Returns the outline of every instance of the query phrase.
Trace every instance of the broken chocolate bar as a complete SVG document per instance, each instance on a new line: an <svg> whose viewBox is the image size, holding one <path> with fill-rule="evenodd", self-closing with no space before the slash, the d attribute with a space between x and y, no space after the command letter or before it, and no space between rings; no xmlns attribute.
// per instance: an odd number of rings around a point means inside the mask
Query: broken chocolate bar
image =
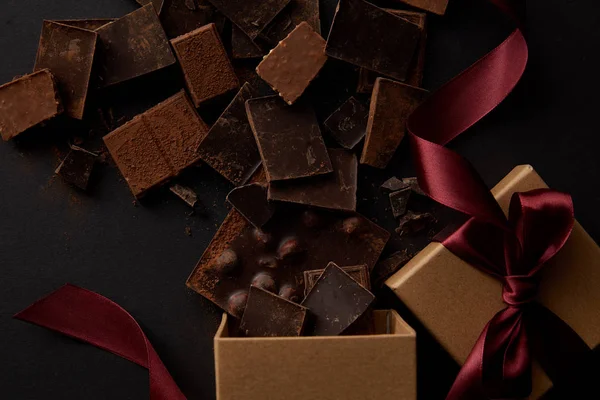
<svg viewBox="0 0 600 400"><path fill-rule="evenodd" d="M273 45L277 45L282 40L290 34L297 26L303 22L307 22L315 32L320 33L319 0L292 0L259 35Z"/></svg>
<svg viewBox="0 0 600 400"><path fill-rule="evenodd" d="M255 183L233 189L227 196L227 201L251 223L256 227L260 228L268 222L275 212L274 206L269 203L267 197L267 187L262 184Z"/></svg>
<svg viewBox="0 0 600 400"><path fill-rule="evenodd" d="M371 286L368 267L364 265L356 266L342 267L340 268L366 289L370 291ZM320 270L304 271L305 285L305 297L311 291L317 281L325 270L321 268Z"/></svg>
<svg viewBox="0 0 600 400"><path fill-rule="evenodd" d="M405 134L407 120L411 113L424 101L428 94L425 90L406 85L389 79L377 78L371 100L365 143L360 162L378 168L385 168L393 157Z"/></svg>
<svg viewBox="0 0 600 400"><path fill-rule="evenodd" d="M75 146L72 149L56 170L55 173L63 178L66 182L75 186L83 190L87 189L90 177L94 166L97 159L97 155Z"/></svg>
<svg viewBox="0 0 600 400"><path fill-rule="evenodd" d="M249 121L252 128L269 182L315 176L332 172L332 166L319 127L314 111L306 101L289 106L277 96L271 96L248 100L246 106Z"/></svg>
<svg viewBox="0 0 600 400"><path fill-rule="evenodd" d="M395 177L392 177L383 183L380 188L385 192L390 193L396 192L407 188L411 187L411 185L402 181Z"/></svg>
<svg viewBox="0 0 600 400"><path fill-rule="evenodd" d="M242 30L248 36L254 40L259 34L291 0L247 0L241 1L219 0L209 0L216 8Z"/></svg>
<svg viewBox="0 0 600 400"><path fill-rule="evenodd" d="M328 128L332 135L341 146L347 149L352 149L365 137L368 117L368 109L354 97L351 97L323 123Z"/></svg>
<svg viewBox="0 0 600 400"><path fill-rule="evenodd" d="M422 190L419 185L418 181L416 177L412 177L408 178L403 178L402 181L405 185L410 186L411 190L415 193L419 195L426 196L426 195Z"/></svg>
<svg viewBox="0 0 600 400"><path fill-rule="evenodd" d="M96 31L99 36L100 76L101 86L108 86L141 76L174 64L176 61L159 19L152 5L149 4L113 22L103 26Z"/></svg>
<svg viewBox="0 0 600 400"><path fill-rule="evenodd" d="M296 296L304 290L304 271L313 270L316 265L326 265L331 261L344 265L366 265L372 269L391 235L387 231L356 213L335 213L322 210L309 210L295 206L281 205L270 221L259 230L254 227L237 211L232 210L218 231L187 281L187 286L234 315L241 308L249 287L259 273L268 273L274 282L267 282L276 289L272 292Z"/></svg>
<svg viewBox="0 0 600 400"><path fill-rule="evenodd" d="M325 52L325 40L317 33L311 27L308 23L302 22L264 58L257 68L258 75L277 91L286 102L291 105L299 98L324 65L327 59Z"/></svg>
<svg viewBox="0 0 600 400"><path fill-rule="evenodd" d="M95 19L77 19L57 20L53 20L53 22L69 26L92 31L95 31L101 27L115 21L117 19L105 18L99 18Z"/></svg>
<svg viewBox="0 0 600 400"><path fill-rule="evenodd" d="M421 231L427 227L430 224L435 222L434 216L430 213L417 213L409 211L400 219L398 228L396 228L396 231L400 236L413 234Z"/></svg>
<svg viewBox="0 0 600 400"><path fill-rule="evenodd" d="M407 186L407 188L397 191L390 193L389 196L390 202L392 209L393 214L395 218L399 218L405 214L407 210L407 207L411 192L411 188Z"/></svg>
<svg viewBox="0 0 600 400"><path fill-rule="evenodd" d="M232 57L236 59L261 58L269 52L264 50L245 34L241 29L234 25L232 25L232 35L231 39L232 47Z"/></svg>
<svg viewBox="0 0 600 400"><path fill-rule="evenodd" d="M245 184L261 163L261 159L252 130L249 124L245 106L245 102L253 97L252 88L247 82L240 90L233 100L200 143L197 151L200 158L236 186Z"/></svg>
<svg viewBox="0 0 600 400"><path fill-rule="evenodd" d="M211 23L207 25L171 41L176 54L182 68L188 89L196 107L202 103L233 90L239 88L239 82L217 32L215 24Z"/></svg>
<svg viewBox="0 0 600 400"><path fill-rule="evenodd" d="M399 0L402 2L411 6L427 11L440 15L442 15L445 13L449 0Z"/></svg>
<svg viewBox="0 0 600 400"><path fill-rule="evenodd" d="M310 336L328 336L339 335L351 325L365 313L375 298L373 294L341 269L331 261L302 303L302 305L308 308L310 317L305 329L305 335Z"/></svg>
<svg viewBox="0 0 600 400"><path fill-rule="evenodd" d="M329 149L329 155L333 167L334 173L309 178L274 182L270 183L268 194L269 200L289 202L336 210L356 211L357 174L358 163L355 155L342 149Z"/></svg>
<svg viewBox="0 0 600 400"><path fill-rule="evenodd" d="M160 14L160 20L167 36L173 38L183 35L210 23L215 23L220 32L226 19L206 0L165 0L163 8Z"/></svg>
<svg viewBox="0 0 600 400"><path fill-rule="evenodd" d="M198 196L191 188L179 185L180 184L173 184L169 189L170 191L192 208L196 206L198 202Z"/></svg>
<svg viewBox="0 0 600 400"><path fill-rule="evenodd" d="M303 328L307 312L306 308L300 305L287 300L270 292L255 286L251 286L247 303L240 325L240 329L246 337L279 337L300 336Z"/></svg>
<svg viewBox="0 0 600 400"><path fill-rule="evenodd" d="M362 0L340 0L334 20L327 42L326 51L328 56L339 59L399 80L403 80L407 78L409 68L414 57L421 32L419 26L396 16Z"/></svg>
<svg viewBox="0 0 600 400"><path fill-rule="evenodd" d="M391 276L396 272L409 261L412 257L408 254L407 250L403 250L395 253L390 256L384 260L377 263L373 270L372 275L372 279L373 285L376 289L384 285L385 280Z"/></svg>
<svg viewBox="0 0 600 400"><path fill-rule="evenodd" d="M198 161L195 145L208 131L206 124L201 120L186 94L183 91L140 115L103 138L104 141L115 162L129 185L134 196L140 197L149 189L154 187L179 174L182 170Z"/></svg>
<svg viewBox="0 0 600 400"><path fill-rule="evenodd" d="M41 34L34 71L49 69L56 79L63 103L65 113L71 117L77 119L83 119L85 105L92 69L98 36L95 32L50 21L44 21Z"/></svg>
<svg viewBox="0 0 600 400"><path fill-rule="evenodd" d="M7 141L20 134L26 130L35 126L60 114L63 110L56 83L49 69L41 71L25 76L0 86L0 134L3 140Z"/></svg>

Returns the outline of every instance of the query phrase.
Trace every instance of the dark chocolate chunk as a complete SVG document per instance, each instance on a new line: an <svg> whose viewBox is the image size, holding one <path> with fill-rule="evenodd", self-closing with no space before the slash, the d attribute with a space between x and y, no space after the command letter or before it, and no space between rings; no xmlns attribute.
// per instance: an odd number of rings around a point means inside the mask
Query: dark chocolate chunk
<svg viewBox="0 0 600 400"><path fill-rule="evenodd" d="M147 5L113 22L103 26L97 30L100 42L100 74L101 86L108 86L132 79L174 64L176 60L171 50L168 40L157 15L152 5Z"/></svg>
<svg viewBox="0 0 600 400"><path fill-rule="evenodd" d="M386 193L390 193L402 190L410 187L410 184L405 183L397 178L396 177L392 177L383 183L380 188Z"/></svg>
<svg viewBox="0 0 600 400"><path fill-rule="evenodd" d="M269 52L265 50L246 35L241 29L234 25L232 25L232 35L231 39L232 45L232 57L236 59L261 58Z"/></svg>
<svg viewBox="0 0 600 400"><path fill-rule="evenodd" d="M41 70L41 71L22 77L0 86L0 134L4 141L8 141L26 130L54 117L63 111L62 104L54 78L49 70Z"/></svg>
<svg viewBox="0 0 600 400"><path fill-rule="evenodd" d="M98 36L95 32L49 21L44 21L41 34L34 71L49 69L57 81L66 114L75 119L82 119L90 80Z"/></svg>
<svg viewBox="0 0 600 400"><path fill-rule="evenodd" d="M249 184L249 185L238 187L232 190L227 196L227 201L251 223L258 228L267 223L274 213L274 207L267 201L267 187L260 184Z"/></svg>
<svg viewBox="0 0 600 400"><path fill-rule="evenodd" d="M248 337L273 337L300 336L303 328L307 312L306 308L274 294L256 287L251 287L246 307L240 326L241 331Z"/></svg>
<svg viewBox="0 0 600 400"><path fill-rule="evenodd" d="M246 0L242 1L220 0L209 0L216 8L242 30L248 36L254 40L259 34L291 0Z"/></svg>
<svg viewBox="0 0 600 400"><path fill-rule="evenodd" d="M435 222L434 216L430 213L417 213L409 211L400 219L398 228L396 228L396 232L401 236L414 234L419 232L426 228L430 224Z"/></svg>
<svg viewBox="0 0 600 400"><path fill-rule="evenodd" d="M137 117L104 137L104 141L115 162L126 180L134 196L140 197L149 189L164 183L168 179L176 176L184 169L198 161L198 156L195 150L195 146L208 131L206 124L202 121L184 91L174 96Z"/></svg>
<svg viewBox="0 0 600 400"><path fill-rule="evenodd" d="M77 19L57 20L51 21L61 24L82 29L90 30L95 31L101 27L115 21L116 19L107 18L103 19L102 17L97 19Z"/></svg>
<svg viewBox="0 0 600 400"><path fill-rule="evenodd" d="M417 25L398 17L362 0L340 0L328 40L326 49L327 55L400 80L406 80L420 37L420 29Z"/></svg>
<svg viewBox="0 0 600 400"><path fill-rule="evenodd" d="M236 186L245 184L261 163L261 159L252 130L249 124L245 106L245 102L253 97L251 85L246 83L200 143L197 151L200 158Z"/></svg>
<svg viewBox="0 0 600 400"><path fill-rule="evenodd" d="M289 106L277 96L272 96L248 100L246 106L249 121L256 139L268 182L314 176L329 173L333 170L320 130L314 111L308 103L303 102Z"/></svg>
<svg viewBox="0 0 600 400"><path fill-rule="evenodd" d="M176 184L169 187L170 191L183 201L189 206L193 208L197 205L198 201L198 196L191 188L179 185L180 184Z"/></svg>
<svg viewBox="0 0 600 400"><path fill-rule="evenodd" d="M196 107L204 102L239 88L239 82L217 32L215 24L212 23L172 40L171 42L183 70L188 89Z"/></svg>
<svg viewBox="0 0 600 400"><path fill-rule="evenodd" d="M324 65L327 59L325 52L325 41L307 22L302 22L264 58L257 68L258 75L274 88L287 103L291 105L299 98Z"/></svg>
<svg viewBox="0 0 600 400"><path fill-rule="evenodd" d="M56 170L55 173L63 178L66 182L86 191L93 168L97 159L97 155L83 149L74 146Z"/></svg>
<svg viewBox="0 0 600 400"><path fill-rule="evenodd" d="M402 216L406 213L407 209L408 201L410 197L411 192L411 188L409 187L404 189L390 193L389 196L391 206L394 217L398 218Z"/></svg>
<svg viewBox="0 0 600 400"><path fill-rule="evenodd" d="M375 298L373 294L341 269L331 261L302 303L309 311L310 318L305 329L306 336L328 336L339 335L350 326L366 312Z"/></svg>
<svg viewBox="0 0 600 400"><path fill-rule="evenodd" d="M329 149L329 154L334 172L330 174L307 178L277 182L273 182L269 185L268 198L271 200L295 203L336 210L356 211L357 173L358 163L355 155L342 149Z"/></svg>
<svg viewBox="0 0 600 400"><path fill-rule="evenodd" d="M344 214L315 209L310 212L315 214L311 220L318 221L317 226L305 224L305 208L282 205L271 219L260 231L255 228L236 210L232 210L215 236L187 281L188 286L225 310L231 310L231 296L237 293L247 293L249 287L258 274L267 273L273 277L277 287L302 294L304 289L304 271L313 270L316 265L326 265L331 261L344 265L359 265L366 264L369 268L373 268L390 236L388 232L356 213ZM236 256L226 258L237 260L236 267L223 272L217 266L225 251ZM344 220L355 219L356 228L349 236L342 228Z"/></svg>
<svg viewBox="0 0 600 400"><path fill-rule="evenodd" d="M407 250L403 250L395 253L390 256L384 260L377 263L374 268L372 272L372 280L374 287L378 288L383 286L385 280L396 272L409 261L412 257L408 254Z"/></svg>
<svg viewBox="0 0 600 400"><path fill-rule="evenodd" d="M366 289L369 290L371 289L369 270L366 265L343 267L340 268ZM305 291L305 297L311 291L314 286L316 282L320 277L324 271L324 268L319 270L304 271Z"/></svg>
<svg viewBox="0 0 600 400"><path fill-rule="evenodd" d="M405 83L412 86L421 87L422 83L424 69L426 50L427 37L426 24L426 15L425 13L402 10L384 9L386 11L411 22L419 26L421 33L419 44L417 48L417 54L413 57ZM360 71L357 92L362 93L371 93L376 79L380 74L361 67Z"/></svg>
<svg viewBox="0 0 600 400"><path fill-rule="evenodd" d="M405 135L407 118L424 101L428 94L425 90L406 85L389 79L377 78L371 100L365 143L360 162L378 168L385 168L392 158Z"/></svg>
<svg viewBox="0 0 600 400"><path fill-rule="evenodd" d="M307 22L313 29L317 33L321 34L319 12L319 0L292 0L273 20L259 35L273 45L277 45L282 40L290 34L297 26L303 22Z"/></svg>
<svg viewBox="0 0 600 400"><path fill-rule="evenodd" d="M215 8L206 0L165 0L163 8L160 14L160 20L167 36L173 38L183 35L210 23L216 23L218 31L222 31L225 21L224 16L217 12Z"/></svg>
<svg viewBox="0 0 600 400"><path fill-rule="evenodd" d="M416 177L412 177L408 178L403 178L402 181L405 185L410 186L412 191L417 194L419 195L426 196L426 195L422 190L419 185L418 181Z"/></svg>
<svg viewBox="0 0 600 400"><path fill-rule="evenodd" d="M445 13L449 0L401 0L402 2L414 7L427 11L440 15L442 15Z"/></svg>
<svg viewBox="0 0 600 400"><path fill-rule="evenodd" d="M324 123L338 143L343 147L347 149L352 149L362 140L366 133L367 122L368 118L368 108L353 97L351 97L330 116Z"/></svg>
<svg viewBox="0 0 600 400"><path fill-rule="evenodd" d="M234 69L237 76L241 83L250 83L254 97L262 97L271 96L276 94L270 86L265 81L260 78L256 72L256 67L260 60L252 59L247 59L245 60L234 60Z"/></svg>
<svg viewBox="0 0 600 400"><path fill-rule="evenodd" d="M153 4L157 14L160 14L163 8L165 0L136 0L137 3L143 6L150 4Z"/></svg>

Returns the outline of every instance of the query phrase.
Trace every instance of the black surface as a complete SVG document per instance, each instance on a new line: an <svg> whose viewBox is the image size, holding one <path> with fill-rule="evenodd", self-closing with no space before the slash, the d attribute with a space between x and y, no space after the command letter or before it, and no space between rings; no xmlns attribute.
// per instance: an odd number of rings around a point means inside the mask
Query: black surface
<svg viewBox="0 0 600 400"><path fill-rule="evenodd" d="M87 136L88 125L61 121L12 143L0 143L0 283L0 397L7 399L148 399L147 371L114 355L33 326L10 319L13 314L68 281L98 292L119 303L136 317L185 394L192 399L214 399L212 339L221 314L211 303L186 289L183 283L226 213L224 201L230 185L207 166L191 170L180 180L196 188L207 210L207 217L188 216L189 208L166 191L154 194L137 208L132 205L132 196L114 166L99 167L89 196L52 177L59 160L56 153L66 154L66 140L70 135ZM517 164L531 163L551 187L572 192L578 219L594 238L600 241L600 215L597 210L600 199L600 140L597 126L600 60L600 6L596 0L530 0L527 7L530 62L526 77L514 94L495 112L450 146L468 157L491 186ZM498 44L511 28L484 0L451 0L446 17L431 16L424 86L434 89ZM5 0L0 3L0 83L32 71L42 19L118 17L137 8L133 0ZM458 369L388 292L382 292L379 303L394 305L419 331L419 393L421 399L442 399ZM176 69L172 68L120 88L112 88L110 93L119 100L112 111L116 122L156 104L178 90L181 82ZM378 193L379 185L393 174L409 176L408 148L405 143L385 174L361 168L359 210L377 218L390 230L395 226L386 207L387 197ZM321 10L333 10L332 1L326 0ZM95 104L87 110L98 120ZM93 131L95 142L106 131ZM339 105L324 99L332 108L326 116ZM191 238L183 232L188 225L192 230Z"/></svg>

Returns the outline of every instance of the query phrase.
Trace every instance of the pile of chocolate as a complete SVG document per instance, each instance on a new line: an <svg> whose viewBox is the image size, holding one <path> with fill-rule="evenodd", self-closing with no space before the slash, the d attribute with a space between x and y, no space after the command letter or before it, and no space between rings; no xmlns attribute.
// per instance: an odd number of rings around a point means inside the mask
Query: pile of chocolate
<svg viewBox="0 0 600 400"><path fill-rule="evenodd" d="M143 7L118 19L44 21L34 72L0 87L0 134L7 141L63 113L72 119L85 120L87 99L106 89L176 65L183 82L177 93L103 136L103 142L136 199L168 183L172 192L194 208L199 201L195 192L173 180L200 162L208 165L236 187L226 198L233 208L190 277L187 285L241 320L241 332L250 336L327 335L371 332L369 312L376 297L370 292L411 258L438 230L439 220L413 178L391 178L380 187L399 223L392 241L388 231L356 212L359 164L385 170L404 137L407 117L429 94L421 88L426 45L426 11L443 14L448 0L403 0L405 9L384 9L363 0L339 0L331 26L321 21L319 0L137 0ZM85 190L98 154L76 143L55 172L72 184ZM379 257L386 252L392 255L378 264Z"/></svg>

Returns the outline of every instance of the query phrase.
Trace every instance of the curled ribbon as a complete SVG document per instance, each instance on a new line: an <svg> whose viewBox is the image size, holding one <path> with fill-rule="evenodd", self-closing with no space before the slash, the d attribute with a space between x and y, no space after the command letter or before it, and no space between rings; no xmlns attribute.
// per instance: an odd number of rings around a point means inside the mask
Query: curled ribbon
<svg viewBox="0 0 600 400"><path fill-rule="evenodd" d="M420 185L426 194L442 204L469 215L471 219L443 242L444 246L462 259L503 282L503 299L507 307L492 318L484 329L462 368L447 398L451 400L480 399L516 399L528 396L532 389L531 376L532 352L553 382L568 376L569 368L591 351L586 343L563 321L549 310L532 301L536 294L542 268L562 247L570 235L574 221L571 196L552 190L539 190L513 195L507 219L479 175L467 160L443 146L480 120L504 100L520 80L527 64L528 48L521 31L517 28L503 43L436 92L411 115L408 122L409 137ZM514 17L519 14L510 0L490 0L506 13Z"/></svg>
<svg viewBox="0 0 600 400"><path fill-rule="evenodd" d="M149 370L150 390L150 400L185 400L186 398L176 384L137 322L129 313L117 304L99 294L68 284L15 315L15 318L44 327L104 349L139 365Z"/></svg>

